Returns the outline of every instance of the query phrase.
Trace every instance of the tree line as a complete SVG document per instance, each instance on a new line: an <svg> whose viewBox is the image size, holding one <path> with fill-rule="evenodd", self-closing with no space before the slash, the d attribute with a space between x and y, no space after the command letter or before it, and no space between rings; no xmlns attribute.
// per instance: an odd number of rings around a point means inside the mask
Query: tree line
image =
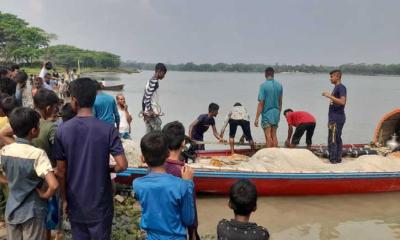
<svg viewBox="0 0 400 240"><path fill-rule="evenodd" d="M327 73L335 69L340 69L345 72L350 74L373 75L385 74L386 75L400 75L400 64L393 64L389 65L379 64L345 64L338 66L310 65L284 65L276 64L272 65L260 64L246 64L242 63L228 64L224 63L210 64L196 64L192 62L187 63L177 64L167 64L168 70L179 71L211 72L263 72L266 67L273 66L276 72L293 72L316 73ZM154 70L155 63L148 63L128 61L121 63L122 67L131 69Z"/></svg>
<svg viewBox="0 0 400 240"><path fill-rule="evenodd" d="M73 46L65 45L58 45L50 46L50 41L57 38L56 34L51 34L46 32L41 28L29 26L29 23L12 14L4 13L0 12L0 63L3 64L17 63L22 65L31 66L37 65L44 60L49 60L60 66L72 68L77 66L78 59L82 67L88 67L111 68L119 67L121 61L119 56L108 52L85 50Z"/></svg>

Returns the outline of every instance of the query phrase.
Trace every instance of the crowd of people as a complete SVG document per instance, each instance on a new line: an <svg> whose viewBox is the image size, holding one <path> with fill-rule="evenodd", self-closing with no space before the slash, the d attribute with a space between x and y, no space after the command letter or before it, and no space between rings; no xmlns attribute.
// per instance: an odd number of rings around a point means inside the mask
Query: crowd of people
<svg viewBox="0 0 400 240"><path fill-rule="evenodd" d="M0 143L2 147L0 160L1 208L9 239L51 239L51 230L55 231L56 239L61 239L63 217L69 217L73 239L110 239L113 215L113 186L111 174L124 171L128 165L121 139L131 139L131 128L132 118L123 95L119 93L115 98L102 91L102 84L89 78L80 78L75 71L60 78L58 73L48 73L53 67L50 62L45 62L38 76L31 76L31 91L29 91L28 75L16 65L0 69ZM177 121L166 124L162 129L161 117L163 113L159 104L157 94L160 80L164 79L168 69L160 62L155 68L155 74L146 84L142 102L142 114L147 132L140 142L143 161L149 168L149 174L133 181L132 190L142 209L140 226L145 232L148 239L199 239L195 192L193 178L194 170L185 164L181 156L187 139L183 124ZM246 180L240 180L231 187L229 205L235 214L232 220L222 219L217 227L218 239L269 239L269 234L266 229L249 221L251 213L256 210L257 192L254 184ZM235 136L239 125L243 131L242 140L246 139L254 151L255 146L251 133L249 112L241 103L235 103L225 119L221 132L217 131L214 118L218 115L219 105L211 102L207 113L201 115L189 126L188 135L195 143L195 150L204 150L204 133L211 127L216 140L223 141L225 129L229 124L229 143L233 154ZM258 127L260 115L267 147L278 147L276 132L282 110L283 87L274 77L274 70L268 67L265 72L266 81L260 86L258 100L257 112L254 125ZM341 132L345 121L344 108L346 101L346 89L341 83L341 72L337 69L329 74L335 87L332 93L321 94L331 100L329 111L329 146L331 163L341 162ZM296 147L305 131L307 147L311 147L316 121L310 113L288 109L283 112L289 126L288 136L285 145L289 147Z"/></svg>

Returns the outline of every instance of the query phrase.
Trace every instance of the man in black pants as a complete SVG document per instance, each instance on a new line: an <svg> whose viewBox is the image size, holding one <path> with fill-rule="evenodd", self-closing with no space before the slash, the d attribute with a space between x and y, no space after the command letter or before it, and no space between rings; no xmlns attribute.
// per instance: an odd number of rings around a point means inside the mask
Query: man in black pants
<svg viewBox="0 0 400 240"><path fill-rule="evenodd" d="M316 122L315 118L309 113L302 111L295 111L295 112L291 109L286 109L284 112L284 117L285 115L288 125L288 136L285 142L286 147L296 147L299 143L302 136L306 131L306 139L307 149L311 149L312 142L312 138L315 130ZM293 128L294 127L296 128L295 132L292 138Z"/></svg>

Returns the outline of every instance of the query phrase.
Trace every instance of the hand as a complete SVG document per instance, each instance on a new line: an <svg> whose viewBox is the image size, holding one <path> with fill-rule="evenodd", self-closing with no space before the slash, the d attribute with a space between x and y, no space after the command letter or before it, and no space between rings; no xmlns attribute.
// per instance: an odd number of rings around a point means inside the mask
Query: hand
<svg viewBox="0 0 400 240"><path fill-rule="evenodd" d="M327 97L331 96L330 95L330 93L328 92L324 92L323 91L322 96Z"/></svg>
<svg viewBox="0 0 400 240"><path fill-rule="evenodd" d="M256 118L254 123L255 127L258 127L259 125L259 120L257 119Z"/></svg>
<svg viewBox="0 0 400 240"><path fill-rule="evenodd" d="M66 200L63 200L62 203L62 205L64 216L68 216L68 205Z"/></svg>
<svg viewBox="0 0 400 240"><path fill-rule="evenodd" d="M124 106L124 110L127 111L128 109L128 105L125 104Z"/></svg>
<svg viewBox="0 0 400 240"><path fill-rule="evenodd" d="M288 147L290 147L290 141L288 140L285 141L285 146Z"/></svg>
<svg viewBox="0 0 400 240"><path fill-rule="evenodd" d="M193 180L194 171L193 170L190 166L185 165L185 166L182 167L181 171L182 179L189 180Z"/></svg>
<svg viewBox="0 0 400 240"><path fill-rule="evenodd" d="M48 199L50 197L46 195L46 191L41 190L40 188L36 188L36 192L37 192L40 198L44 199Z"/></svg>

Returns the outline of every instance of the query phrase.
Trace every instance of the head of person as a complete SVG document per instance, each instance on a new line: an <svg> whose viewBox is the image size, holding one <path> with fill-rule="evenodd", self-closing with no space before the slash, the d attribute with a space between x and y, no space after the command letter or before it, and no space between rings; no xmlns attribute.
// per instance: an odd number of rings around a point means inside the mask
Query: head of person
<svg viewBox="0 0 400 240"><path fill-rule="evenodd" d="M340 82L341 81L342 71L338 69L331 71L330 74L330 80L332 84L336 84Z"/></svg>
<svg viewBox="0 0 400 240"><path fill-rule="evenodd" d="M126 101L124 95L122 94L117 94L116 97L117 104L122 107L124 107L126 105Z"/></svg>
<svg viewBox="0 0 400 240"><path fill-rule="evenodd" d="M43 79L40 77L35 77L33 81L33 87L38 89L41 88L42 88L43 84Z"/></svg>
<svg viewBox="0 0 400 240"><path fill-rule="evenodd" d="M63 122L65 122L71 119L76 116L76 112L74 112L73 108L72 110L72 105L70 103L66 103L66 105L65 103L61 109L61 115L60 113Z"/></svg>
<svg viewBox="0 0 400 240"><path fill-rule="evenodd" d="M46 73L44 77L44 81L47 83L50 83L50 81L52 77L50 73Z"/></svg>
<svg viewBox="0 0 400 240"><path fill-rule="evenodd" d="M19 84L21 85L19 86L25 87L26 85L26 83L28 79L28 75L23 71L20 71L16 74L15 79L16 83Z"/></svg>
<svg viewBox="0 0 400 240"><path fill-rule="evenodd" d="M162 80L164 78L166 73L167 73L167 69L165 65L166 64L161 63L157 63L155 67L155 76L158 80Z"/></svg>
<svg viewBox="0 0 400 240"><path fill-rule="evenodd" d="M10 96L6 94L2 94L0 95L1 101L1 103L0 103L3 114L8 117L13 110L17 107L17 104L14 97Z"/></svg>
<svg viewBox="0 0 400 240"><path fill-rule="evenodd" d="M97 89L96 82L93 80L89 78L79 78L71 82L70 86L71 104L72 108L76 113L79 109L84 108L92 108L94 104L96 97L97 93Z"/></svg>
<svg viewBox="0 0 400 240"><path fill-rule="evenodd" d="M286 109L286 111L285 109L283 113L286 118L287 116L287 114L291 112L293 112L293 110L291 109Z"/></svg>
<svg viewBox="0 0 400 240"><path fill-rule="evenodd" d="M208 109L209 115L210 113L212 117L216 117L218 115L219 105L215 103L210 103Z"/></svg>
<svg viewBox="0 0 400 240"><path fill-rule="evenodd" d="M16 76L19 71L20 67L18 66L20 65L14 64L10 67L11 74L10 72L10 77L13 79L15 79Z"/></svg>
<svg viewBox="0 0 400 240"><path fill-rule="evenodd" d="M163 166L165 162L169 155L168 142L166 136L160 131L154 131L146 134L141 140L140 145L143 158L142 160L147 164L150 168Z"/></svg>
<svg viewBox="0 0 400 240"><path fill-rule="evenodd" d="M257 209L257 191L255 185L247 179L242 179L233 184L233 185L230 189L230 194L229 207L233 210L235 215L248 216Z"/></svg>
<svg viewBox="0 0 400 240"><path fill-rule="evenodd" d="M58 112L59 100L57 94L53 91L44 88L40 88L37 92L33 97L33 101L35 109L39 110L46 118L49 117L53 116L54 112Z"/></svg>
<svg viewBox="0 0 400 240"><path fill-rule="evenodd" d="M238 102L234 104L234 107L242 106L242 104Z"/></svg>
<svg viewBox="0 0 400 240"><path fill-rule="evenodd" d="M9 72L7 68L3 67L0 67L0 80L2 78L6 78L8 76L8 72Z"/></svg>
<svg viewBox="0 0 400 240"><path fill-rule="evenodd" d="M165 135L167 139L168 143L168 147L170 151L175 151L180 150L184 147L185 143L185 129L182 123L178 121L174 121L167 124L163 127L162 131Z"/></svg>
<svg viewBox="0 0 400 240"><path fill-rule="evenodd" d="M273 79L274 77L274 72L275 72L273 68L271 67L267 67L265 70L265 78L268 79Z"/></svg>
<svg viewBox="0 0 400 240"><path fill-rule="evenodd" d="M40 132L39 123L40 125L40 115L34 110L30 108L24 107L19 107L21 108L17 108L12 111L9 117L9 121L15 135L20 138L28 138L32 139L38 137Z"/></svg>
<svg viewBox="0 0 400 240"><path fill-rule="evenodd" d="M0 81L0 93L5 93L11 96L13 96L15 94L16 90L16 85L17 85L15 81L7 77L5 78L1 78Z"/></svg>
<svg viewBox="0 0 400 240"><path fill-rule="evenodd" d="M44 66L47 70L51 70L53 67L52 63L48 61L49 62L46 62Z"/></svg>

